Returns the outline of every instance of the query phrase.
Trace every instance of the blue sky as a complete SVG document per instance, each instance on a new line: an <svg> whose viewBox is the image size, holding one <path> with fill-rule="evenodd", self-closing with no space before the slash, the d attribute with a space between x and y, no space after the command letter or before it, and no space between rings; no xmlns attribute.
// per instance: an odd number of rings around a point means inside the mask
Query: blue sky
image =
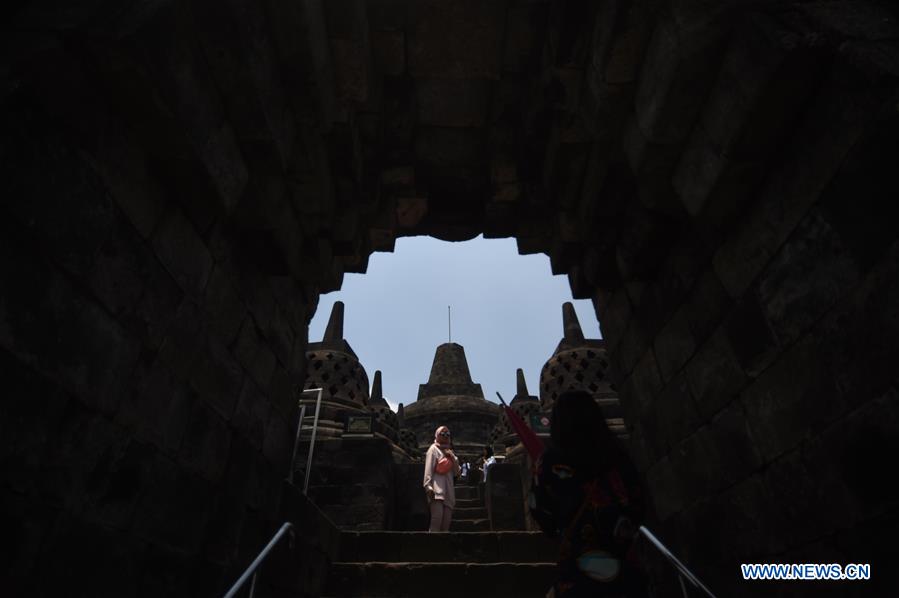
<svg viewBox="0 0 899 598"><path fill-rule="evenodd" d="M341 290L323 295L310 326L309 341L321 340L333 303L338 300L345 302L344 334L372 381L376 370L381 369L385 397L395 410L398 403L410 404L417 398L418 385L427 382L436 347L448 341L447 306L452 306L452 341L464 346L473 381L481 384L486 398L497 403L496 390L508 401L515 393L515 368L523 368L530 393L539 396L539 372L562 336L562 303L572 300L566 276L553 276L547 255L518 255L515 239L477 239L457 244L428 237L406 237L397 240L394 253L373 253L366 274L346 274ZM573 301L586 338L600 338L599 328L590 300Z"/></svg>

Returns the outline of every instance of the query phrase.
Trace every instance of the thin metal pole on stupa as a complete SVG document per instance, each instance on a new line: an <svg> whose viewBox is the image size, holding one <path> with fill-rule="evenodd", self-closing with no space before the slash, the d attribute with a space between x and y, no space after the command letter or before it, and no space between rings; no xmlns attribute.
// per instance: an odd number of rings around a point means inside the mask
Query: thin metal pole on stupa
<svg viewBox="0 0 899 598"><path fill-rule="evenodd" d="M448 306L448 342L452 343L451 336L451 306Z"/></svg>

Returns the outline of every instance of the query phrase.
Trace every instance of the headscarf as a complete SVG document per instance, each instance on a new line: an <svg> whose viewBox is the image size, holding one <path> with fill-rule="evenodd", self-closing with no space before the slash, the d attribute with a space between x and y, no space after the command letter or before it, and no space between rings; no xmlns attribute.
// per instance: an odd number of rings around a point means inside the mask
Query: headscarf
<svg viewBox="0 0 899 598"><path fill-rule="evenodd" d="M450 437L440 437L440 432L445 431L449 432L448 426L441 426L436 429L434 442L438 445L438 447L445 450L451 448L451 442Z"/></svg>

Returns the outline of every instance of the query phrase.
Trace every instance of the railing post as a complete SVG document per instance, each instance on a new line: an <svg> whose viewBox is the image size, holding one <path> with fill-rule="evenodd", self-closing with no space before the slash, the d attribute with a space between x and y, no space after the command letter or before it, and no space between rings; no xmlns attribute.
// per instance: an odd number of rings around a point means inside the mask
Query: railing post
<svg viewBox="0 0 899 598"><path fill-rule="evenodd" d="M304 403L301 408L292 455L290 465L290 469L288 477L288 480L292 485L295 472L295 462L300 441L301 432L305 415L306 406Z"/></svg>
<svg viewBox="0 0 899 598"><path fill-rule="evenodd" d="M307 494L310 477L313 454L317 431L322 395L322 388L316 389L308 389L318 391L312 431L309 450L306 467L303 494Z"/></svg>
<svg viewBox="0 0 899 598"><path fill-rule="evenodd" d="M676 569L678 571L680 583L685 596L687 596L683 580L685 578L695 587L701 590L711 598L715 598L715 595L688 569L673 554L669 549L644 526L640 525L638 532L645 536Z"/></svg>

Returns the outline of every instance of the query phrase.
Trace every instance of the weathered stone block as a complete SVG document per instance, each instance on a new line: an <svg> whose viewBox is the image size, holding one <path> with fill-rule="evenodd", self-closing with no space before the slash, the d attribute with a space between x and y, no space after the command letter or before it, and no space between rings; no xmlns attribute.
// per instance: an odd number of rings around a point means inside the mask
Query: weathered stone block
<svg viewBox="0 0 899 598"><path fill-rule="evenodd" d="M193 407L191 418L185 433L178 456L180 462L185 464L189 470L214 483L220 479L225 470L231 443L232 432L227 423L217 412L201 401L197 401Z"/></svg>
<svg viewBox="0 0 899 598"><path fill-rule="evenodd" d="M42 573L36 576L33 592L38 595L61 595L72 592L72 588L77 588L86 595L101 596L122 596L129 597L137 595L139 574L143 564L143 546L120 531L84 521L68 514L61 515L46 539L41 562ZM96 543L93 550L84 550L85 541Z"/></svg>
<svg viewBox="0 0 899 598"><path fill-rule="evenodd" d="M229 270L220 264L216 264L210 276L206 291L206 299L203 307L210 315L209 325L212 332L228 347L235 339L246 314L246 309L242 303L232 283Z"/></svg>
<svg viewBox="0 0 899 598"><path fill-rule="evenodd" d="M270 404L252 380L246 379L240 395L232 423L236 431L242 435L255 450L261 451L267 421L269 416Z"/></svg>
<svg viewBox="0 0 899 598"><path fill-rule="evenodd" d="M282 366L286 366L290 364L290 359L294 343L294 333L286 312L280 305L276 302L273 315L269 324L269 328L265 332L269 347L274 353Z"/></svg>
<svg viewBox="0 0 899 598"><path fill-rule="evenodd" d="M851 295L844 300L817 325L814 335L827 368L836 381L846 401L853 405L858 405L885 392L898 379L894 359L899 341L899 263L899 247L893 247Z"/></svg>
<svg viewBox="0 0 899 598"><path fill-rule="evenodd" d="M57 130L53 130L49 119L30 110L8 111L2 123L1 144L3 193L6 198L4 210L19 227L24 236L38 242L66 270L76 275L84 275L89 271L94 259L115 224L115 208L98 176L78 152L60 137Z"/></svg>
<svg viewBox="0 0 899 598"><path fill-rule="evenodd" d="M26 492L36 481L42 457L47 443L57 429L69 398L50 380L38 374L4 349L0 349L0 371L7 372L5 393L7 398L0 409L0 436L6 440L0 446L0 456L7 470L6 485L20 493Z"/></svg>
<svg viewBox="0 0 899 598"><path fill-rule="evenodd" d="M153 239L153 246L159 258L184 291L194 297L202 297L212 270L213 260L207 248L190 223L179 209L171 209L163 219Z"/></svg>
<svg viewBox="0 0 899 598"><path fill-rule="evenodd" d="M166 335L159 349L159 357L180 379L189 380L192 375L194 365L201 355L206 337L205 323L200 309L191 299L184 299L175 313Z"/></svg>
<svg viewBox="0 0 899 598"><path fill-rule="evenodd" d="M89 508L94 500L103 494L102 486L107 480L112 464L120 458L128 443L128 437L123 428L112 423L104 417L87 410L77 402L69 401L62 415L59 426L55 433L54 442L48 444L42 460L41 474L35 482L40 494L45 500L75 513L81 513ZM121 526L127 523L127 513L119 513L116 523Z"/></svg>
<svg viewBox="0 0 899 598"><path fill-rule="evenodd" d="M742 393L742 401L760 452L766 461L770 461L815 434L845 411L846 404L831 375L825 367L815 346L809 341L803 341L781 356L779 360Z"/></svg>
<svg viewBox="0 0 899 598"><path fill-rule="evenodd" d="M0 279L15 282L4 284L0 293L0 344L25 363L54 378L86 404L107 414L113 413L121 399L129 375L137 360L139 345L108 313L92 301L84 297L59 273L43 264L21 260L7 245L13 240L4 234L4 242L0 246L5 251L0 257Z"/></svg>
<svg viewBox="0 0 899 598"><path fill-rule="evenodd" d="M90 273L90 284L92 289L111 312L116 315L133 310L143 292L148 268L155 258L142 244L132 230L128 230L120 224L100 250Z"/></svg>
<svg viewBox="0 0 899 598"><path fill-rule="evenodd" d="M835 529L841 527L836 521L859 522L889 512L899 503L899 494L894 486L883 484L880 475L882 464L879 456L896 454L897 436L895 432L899 427L899 392L893 387L882 396L867 402L859 408L834 422L817 437L802 448L802 461L812 481L823 490L822 505L832 515L827 527Z"/></svg>
<svg viewBox="0 0 899 598"><path fill-rule="evenodd" d="M630 378L630 392L627 397L627 403L633 403L633 408L628 406L628 410L634 413L642 413L652 408L655 399L664 386L653 352L648 350L632 371Z"/></svg>
<svg viewBox="0 0 899 598"><path fill-rule="evenodd" d="M719 502L723 516L718 522L723 536L730 539L721 549L732 555L774 554L784 549L786 531L790 525L790 521L783 511L782 497L770 494L761 475L757 474L747 478L720 496ZM765 526L759 525L759 521L765 521Z"/></svg>
<svg viewBox="0 0 899 598"><path fill-rule="evenodd" d="M669 381L693 355L696 349L696 343L694 339L684 310L679 310L661 331L654 341L654 351L663 382Z"/></svg>
<svg viewBox="0 0 899 598"><path fill-rule="evenodd" d="M643 72L635 100L636 116L640 127L650 141L660 143L672 143L684 139L691 129L700 107L694 100L697 93L704 94L714 81L715 68L720 59L719 49L724 40L723 32L717 27L709 26L713 18L706 14L702 18L688 19L665 18L658 21L647 49L642 68Z"/></svg>
<svg viewBox="0 0 899 598"><path fill-rule="evenodd" d="M730 303L729 298L726 291L712 269L707 269L699 278L686 300L682 308L685 312L690 325L691 332L698 343L702 343L718 324Z"/></svg>
<svg viewBox="0 0 899 598"><path fill-rule="evenodd" d="M484 79L465 79L423 78L416 80L416 92L418 112L418 120L422 125L456 127L479 127L484 125L487 115L491 89L489 81Z"/></svg>
<svg viewBox="0 0 899 598"><path fill-rule="evenodd" d="M99 132L94 156L94 167L102 178L113 199L144 240L150 238L163 211L164 201L164 194L159 182L152 175L148 158L133 136L128 134L122 125L116 123L105 128Z"/></svg>
<svg viewBox="0 0 899 598"><path fill-rule="evenodd" d="M725 328L720 327L702 346L686 366L686 373L692 393L696 400L697 406L704 419L711 417L731 401L748 384L748 379L738 362L728 339Z"/></svg>
<svg viewBox="0 0 899 598"><path fill-rule="evenodd" d="M252 317L246 317L235 345L233 349L235 356L260 389L264 392L268 392L272 377L276 364L276 360L274 355L263 342L257 331L255 322Z"/></svg>
<svg viewBox="0 0 899 598"><path fill-rule="evenodd" d="M699 426L701 419L690 391L685 374L680 374L671 381L661 393L651 409L657 411L658 425L658 444L662 446L675 444L690 434Z"/></svg>
<svg viewBox="0 0 899 598"><path fill-rule="evenodd" d="M371 40L372 54L375 68L378 73L389 76L401 76L406 69L405 50L405 34L400 31L371 31Z"/></svg>
<svg viewBox="0 0 899 598"><path fill-rule="evenodd" d="M884 99L879 90L870 87L870 82L856 81L852 89L840 80L848 69L835 69L808 109L784 155L789 157L770 176L754 209L748 212L746 218L716 253L714 261L716 272L732 297L739 297L761 270L819 197L853 145L857 142Z"/></svg>
<svg viewBox="0 0 899 598"><path fill-rule="evenodd" d="M270 400L272 407L278 411L287 421L292 422L291 426L294 430L299 411L297 396L299 386L284 367L276 366L272 379L270 393Z"/></svg>
<svg viewBox="0 0 899 598"><path fill-rule="evenodd" d="M409 70L413 77L491 78L498 79L500 75L503 33L505 21L505 3L496 0L455 2L449 3L439 0L425 0L410 7L412 20L407 46Z"/></svg>
<svg viewBox="0 0 899 598"><path fill-rule="evenodd" d="M166 457L158 454L137 505L132 530L138 536L156 544L195 553L200 547L209 516L208 508L212 498L212 488L209 483L194 475L181 471L175 463Z"/></svg>
<svg viewBox="0 0 899 598"><path fill-rule="evenodd" d="M753 15L737 26L724 57L716 82L674 177L674 184L688 211L694 215L711 211L716 213L707 219L712 226L719 224L727 212L739 209L758 181L752 178L759 175L765 161L764 148L776 142L819 76L823 61L802 44L800 36L783 28L779 23L758 15Z"/></svg>
<svg viewBox="0 0 899 598"><path fill-rule="evenodd" d="M841 297L858 283L859 275L857 265L838 236L830 227L817 210L812 210L799 224L791 237L760 276L758 284L760 300L772 329L781 343L785 345L795 340Z"/></svg>
<svg viewBox="0 0 899 598"><path fill-rule="evenodd" d="M270 463L275 472L283 472L285 476L289 468L294 438L284 416L277 409L271 409L268 414L263 441L263 454Z"/></svg>
<svg viewBox="0 0 899 598"><path fill-rule="evenodd" d="M684 507L684 496L683 481L678 476L668 457L663 457L646 472L646 478L649 489L649 493L653 500L655 515L658 519L664 521L679 511Z"/></svg>
<svg viewBox="0 0 899 598"><path fill-rule="evenodd" d="M226 485L216 494L214 503L211 507L211 513L207 530L202 545L202 551L211 561L225 565L231 564L236 559L240 536L246 514L246 508L240 486L236 488Z"/></svg>
<svg viewBox="0 0 899 598"><path fill-rule="evenodd" d="M520 467L516 464L496 464L491 467L487 478L485 502L492 530L525 530L524 507L525 500L524 498Z"/></svg>
<svg viewBox="0 0 899 598"><path fill-rule="evenodd" d="M646 351L651 350L651 339L642 322L639 318L631 318L629 322L626 330L617 348L612 349L617 355L618 363L620 368L619 373L623 376L627 376L631 371L638 361L642 358Z"/></svg>
<svg viewBox="0 0 899 598"><path fill-rule="evenodd" d="M34 582L33 570L40 557L41 548L49 534L57 514L54 510L48 509L46 505L30 500L26 496L4 488L0 493L0 518L6 531L3 543L7 543L10 556L5 574L8 591L15 595L22 595L26 592L35 592L31 586Z"/></svg>
<svg viewBox="0 0 899 598"><path fill-rule="evenodd" d="M764 313L754 293L748 293L734 309L724 324L728 339L739 364L749 377L756 377L774 361L780 350L777 340L765 318Z"/></svg>
<svg viewBox="0 0 899 598"><path fill-rule="evenodd" d="M762 459L745 413L740 403L735 401L712 418L707 428L708 437L718 456L717 460L713 459L718 467L718 488L736 483L757 469L762 463Z"/></svg>
<svg viewBox="0 0 899 598"><path fill-rule="evenodd" d="M622 338L631 316L631 306L626 291L622 288L613 293L609 302L608 307L600 322L603 337L607 342L610 350L614 350Z"/></svg>
<svg viewBox="0 0 899 598"><path fill-rule="evenodd" d="M225 421L230 421L236 401L244 380L244 376L240 366L231 356L225 347L215 340L208 338L204 344L204 350L194 364L190 381L191 386L195 389L202 399L218 412Z"/></svg>
<svg viewBox="0 0 899 598"><path fill-rule="evenodd" d="M178 379L161 358L151 362L141 361L135 371L135 381L133 387L124 397L116 416L116 422L134 431L136 437L157 446L160 450L170 455L176 454L179 448L191 414L193 403L198 399L184 380Z"/></svg>

